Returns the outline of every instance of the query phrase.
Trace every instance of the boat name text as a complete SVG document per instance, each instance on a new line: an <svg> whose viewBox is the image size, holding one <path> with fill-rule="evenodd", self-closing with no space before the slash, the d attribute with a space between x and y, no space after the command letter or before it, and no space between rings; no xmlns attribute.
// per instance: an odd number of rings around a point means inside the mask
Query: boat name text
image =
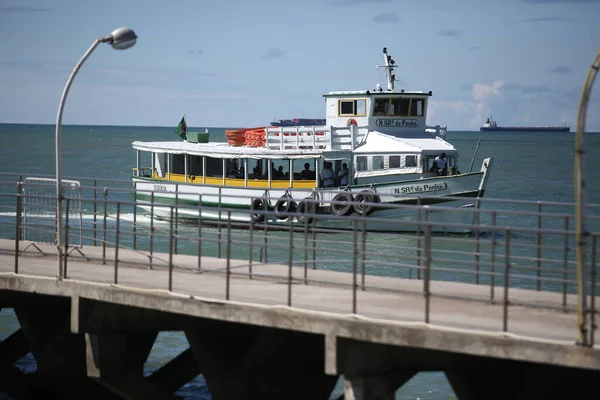
<svg viewBox="0 0 600 400"><path fill-rule="evenodd" d="M164 185L156 185L155 183L154 187L154 191L161 191L166 192L167 190L166 186Z"/></svg>
<svg viewBox="0 0 600 400"><path fill-rule="evenodd" d="M448 186L447 183L435 183L431 184L418 184L399 187L393 189L393 194L397 195L398 194L408 194L428 192L436 191L441 190L446 190Z"/></svg>
<svg viewBox="0 0 600 400"><path fill-rule="evenodd" d="M414 128L419 126L418 120L414 119L377 119L375 124L379 127L410 127Z"/></svg>

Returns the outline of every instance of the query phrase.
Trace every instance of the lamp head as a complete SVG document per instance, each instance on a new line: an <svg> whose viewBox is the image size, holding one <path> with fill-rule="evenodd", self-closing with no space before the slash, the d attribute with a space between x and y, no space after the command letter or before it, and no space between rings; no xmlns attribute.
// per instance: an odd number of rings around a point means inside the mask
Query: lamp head
<svg viewBox="0 0 600 400"><path fill-rule="evenodd" d="M136 44L137 36L133 30L129 28L125 27L120 27L112 32L109 36L104 37L104 38L100 40L104 43L110 43L113 48L119 50L124 50L129 48Z"/></svg>

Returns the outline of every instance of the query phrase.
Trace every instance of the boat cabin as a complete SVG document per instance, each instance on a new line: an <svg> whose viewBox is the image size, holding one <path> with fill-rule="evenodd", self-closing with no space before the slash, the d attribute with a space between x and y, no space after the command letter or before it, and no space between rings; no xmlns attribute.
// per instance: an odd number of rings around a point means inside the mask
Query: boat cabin
<svg viewBox="0 0 600 400"><path fill-rule="evenodd" d="M326 102L326 126L285 126L226 131L227 142L196 143L190 135L184 142L134 142L133 147L138 153L137 176L160 180L193 184L272 188L299 188L312 189L320 187L372 184L425 178L437 175L437 169L432 167L436 157L445 152L448 174L458 174L458 152L452 145L426 131L427 102L433 92L394 90L394 63L384 47L384 68L387 75L387 89L378 84L375 90L343 92L331 92L324 95ZM140 152L152 153L150 171L140 168ZM323 176L334 175L333 186L330 178L325 183ZM345 172L344 164L348 172L348 179L341 179Z"/></svg>

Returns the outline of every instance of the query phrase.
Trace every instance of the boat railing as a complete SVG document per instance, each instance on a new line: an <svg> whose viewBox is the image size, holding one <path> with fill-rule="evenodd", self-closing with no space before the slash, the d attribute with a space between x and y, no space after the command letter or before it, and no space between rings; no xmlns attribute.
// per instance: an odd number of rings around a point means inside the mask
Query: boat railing
<svg viewBox="0 0 600 400"><path fill-rule="evenodd" d="M353 150L357 143L359 143L366 134L369 129L365 126L361 127L355 126L345 127L323 126L297 126L295 127L272 127L266 128L266 147L271 150Z"/></svg>

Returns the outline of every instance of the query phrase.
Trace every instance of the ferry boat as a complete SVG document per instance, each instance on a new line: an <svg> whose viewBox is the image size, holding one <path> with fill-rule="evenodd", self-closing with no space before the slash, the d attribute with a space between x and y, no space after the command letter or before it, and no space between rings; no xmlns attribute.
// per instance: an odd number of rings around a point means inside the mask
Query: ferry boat
<svg viewBox="0 0 600 400"><path fill-rule="evenodd" d="M330 92L325 95L326 125L283 127L261 127L226 131L227 142L207 140L210 133L194 133L182 141L133 142L132 147L137 153L137 166L132 170L137 204L159 217L169 218L172 206L178 204L187 207L176 208L177 218L207 223L227 219L227 209L233 222L243 227L255 222L274 228L310 223L312 227L345 230L352 229L352 219L343 217L354 213L372 219L367 225L369 231L416 232L419 228L415 221L422 217L416 207L400 207L396 205L430 205L429 221L440 222L434 230L441 232L465 232L464 228L456 228L453 224L473 224L478 199L484 195L492 164L492 158L484 159L480 169L473 172L460 172L458 168L459 153L454 146L426 131L427 105L432 92L395 90L395 63L384 47L383 53L387 87L385 91L380 83L371 90ZM438 170L435 159L445 153L446 168Z"/></svg>
<svg viewBox="0 0 600 400"><path fill-rule="evenodd" d="M520 126L509 127L505 126L499 126L495 120L491 117L486 119L486 122L480 127L480 131L496 131L519 132L570 132L570 127L565 124L564 126L552 126L536 127L526 126L528 127Z"/></svg>

